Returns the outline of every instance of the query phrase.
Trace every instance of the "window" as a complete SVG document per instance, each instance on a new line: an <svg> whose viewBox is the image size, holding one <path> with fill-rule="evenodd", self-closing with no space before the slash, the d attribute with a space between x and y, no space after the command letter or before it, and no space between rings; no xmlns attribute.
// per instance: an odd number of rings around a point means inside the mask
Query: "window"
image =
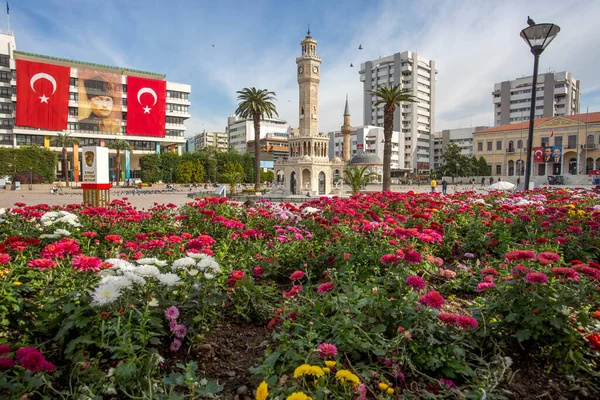
<svg viewBox="0 0 600 400"><path fill-rule="evenodd" d="M541 146L544 147L548 147L549 145L549 138L547 137L542 137L541 140Z"/></svg>
<svg viewBox="0 0 600 400"><path fill-rule="evenodd" d="M577 136L575 135L569 135L568 138L567 148L574 149L572 148L576 148L577 138Z"/></svg>
<svg viewBox="0 0 600 400"><path fill-rule="evenodd" d="M78 93L74 92L76 93L71 92L70 94L69 92L69 100L74 101L78 101Z"/></svg>
<svg viewBox="0 0 600 400"><path fill-rule="evenodd" d="M76 131L77 129L77 125L78 125L77 123L73 123L69 122L68 125L68 130L71 131Z"/></svg>
<svg viewBox="0 0 600 400"><path fill-rule="evenodd" d="M9 87L1 87L0 90L0 97L5 98L11 98L12 92L11 88Z"/></svg>
<svg viewBox="0 0 600 400"><path fill-rule="evenodd" d="M13 145L13 136L9 134L2 134L4 135L0 135L0 144L9 145Z"/></svg>
<svg viewBox="0 0 600 400"><path fill-rule="evenodd" d="M538 163L538 176L545 176L546 174L546 164L544 163Z"/></svg>
<svg viewBox="0 0 600 400"><path fill-rule="evenodd" d="M0 103L0 112L5 113L11 113L12 111L12 103Z"/></svg>
<svg viewBox="0 0 600 400"><path fill-rule="evenodd" d="M44 142L44 136L32 135L17 135L17 144L20 145L38 145L43 146Z"/></svg>
<svg viewBox="0 0 600 400"><path fill-rule="evenodd" d="M518 140L517 143L517 147L518 149L522 149L523 147L523 142L522 140Z"/></svg>
<svg viewBox="0 0 600 400"><path fill-rule="evenodd" d="M0 122L0 127L4 129L11 128L13 125L13 120L11 119L1 119Z"/></svg>
<svg viewBox="0 0 600 400"><path fill-rule="evenodd" d="M124 84L122 86L122 91L123 93L127 93L127 86L128 85Z"/></svg>
<svg viewBox="0 0 600 400"><path fill-rule="evenodd" d="M563 137L561 136L555 136L554 139L554 145L557 146L562 146L563 144Z"/></svg>
<svg viewBox="0 0 600 400"><path fill-rule="evenodd" d="M78 79L76 78L71 77L70 80L70 85L73 86L77 87L78 85Z"/></svg>
<svg viewBox="0 0 600 400"><path fill-rule="evenodd" d="M492 151L493 149L493 142L490 140L488 140L487 143L487 151Z"/></svg>
<svg viewBox="0 0 600 400"><path fill-rule="evenodd" d="M184 118L167 116L166 119L166 123L169 124L175 124L182 125L184 121Z"/></svg>
<svg viewBox="0 0 600 400"><path fill-rule="evenodd" d="M5 82L10 82L10 81L12 77L12 73L10 72L0 72L0 81Z"/></svg>
<svg viewBox="0 0 600 400"><path fill-rule="evenodd" d="M501 140L497 140L496 143L496 150L501 151L502 149L502 142Z"/></svg>
<svg viewBox="0 0 600 400"><path fill-rule="evenodd" d="M100 146L100 139L98 138L79 138L80 144L80 146Z"/></svg>
<svg viewBox="0 0 600 400"><path fill-rule="evenodd" d="M73 107L69 107L68 110L68 115L71 116L78 116L78 109Z"/></svg>
<svg viewBox="0 0 600 400"><path fill-rule="evenodd" d="M2 55L4 54L0 55L0 66L6 67L10 67L10 57L7 55Z"/></svg>

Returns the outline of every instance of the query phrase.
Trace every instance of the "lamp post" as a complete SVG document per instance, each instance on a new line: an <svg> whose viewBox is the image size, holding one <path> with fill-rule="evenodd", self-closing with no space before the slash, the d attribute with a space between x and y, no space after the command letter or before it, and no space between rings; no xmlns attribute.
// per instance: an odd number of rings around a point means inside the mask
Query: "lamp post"
<svg viewBox="0 0 600 400"><path fill-rule="evenodd" d="M534 63L532 89L530 109L529 127L527 145L527 159L525 175L525 189L529 189L532 164L533 136L536 98L537 94L536 88L537 82L539 58L542 53L557 35L560 31L560 27L554 24L547 23L535 24L534 21L528 18L529 27L522 30L520 35L530 47L531 52L534 56Z"/></svg>
<svg viewBox="0 0 600 400"><path fill-rule="evenodd" d="M31 166L28 168L30 169L29 184L29 190L32 190L32 171L33 167Z"/></svg>

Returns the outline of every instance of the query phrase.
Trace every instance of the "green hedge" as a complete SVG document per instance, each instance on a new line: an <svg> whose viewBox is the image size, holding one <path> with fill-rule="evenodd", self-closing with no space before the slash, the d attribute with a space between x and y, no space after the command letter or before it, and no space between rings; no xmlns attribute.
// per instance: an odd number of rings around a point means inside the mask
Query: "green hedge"
<svg viewBox="0 0 600 400"><path fill-rule="evenodd" d="M31 166L33 169L33 174L41 176L46 183L52 183L55 179L55 173L58 161L57 153L48 149L43 148L39 146L23 146L19 148L0 148L0 177L8 176L13 177L17 174L29 174Z"/></svg>

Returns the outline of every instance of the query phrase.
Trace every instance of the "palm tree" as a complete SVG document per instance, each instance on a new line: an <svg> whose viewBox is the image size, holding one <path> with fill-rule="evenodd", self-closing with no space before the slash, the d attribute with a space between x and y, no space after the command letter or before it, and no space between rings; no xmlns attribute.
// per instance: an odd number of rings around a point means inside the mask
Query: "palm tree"
<svg viewBox="0 0 600 400"><path fill-rule="evenodd" d="M108 143L106 147L113 150L117 150L115 163L116 171L116 177L117 175L116 181L118 187L121 175L121 162L120 155L121 151L130 151L132 150L131 146L128 141L122 139L118 139L109 143Z"/></svg>
<svg viewBox="0 0 600 400"><path fill-rule="evenodd" d="M271 92L266 89L257 89L253 87L251 88L245 88L237 92L239 105L234 114L245 119L252 119L254 124L255 138L255 191L261 191L260 174L260 121L265 116L272 119L274 115L278 116L275 105L272 102L276 100L274 92Z"/></svg>
<svg viewBox="0 0 600 400"><path fill-rule="evenodd" d="M344 170L344 174L343 178L344 182L345 183L352 187L352 192L355 196L370 180L372 173L366 172L369 167L365 166L363 167L354 167L352 168L348 167Z"/></svg>
<svg viewBox="0 0 600 400"><path fill-rule="evenodd" d="M68 158L67 147L72 147L75 145L79 145L79 139L73 137L68 133L57 133L57 136L53 140L55 147L62 147L62 166L63 176L65 180L65 184L68 184L69 180L68 171Z"/></svg>
<svg viewBox="0 0 600 400"><path fill-rule="evenodd" d="M409 89L401 89L399 84L395 86L383 86L369 92L380 99L373 106L383 105L384 113L384 146L383 169L383 191L389 191L391 188L391 170L392 134L394 122L394 113L395 109L402 102L418 102L415 96L411 95Z"/></svg>
<svg viewBox="0 0 600 400"><path fill-rule="evenodd" d="M242 182L244 178L244 174L236 170L229 170L231 171L224 172L221 176L221 177L224 181L230 185L231 189L231 194L234 195L236 194L236 188L237 184Z"/></svg>

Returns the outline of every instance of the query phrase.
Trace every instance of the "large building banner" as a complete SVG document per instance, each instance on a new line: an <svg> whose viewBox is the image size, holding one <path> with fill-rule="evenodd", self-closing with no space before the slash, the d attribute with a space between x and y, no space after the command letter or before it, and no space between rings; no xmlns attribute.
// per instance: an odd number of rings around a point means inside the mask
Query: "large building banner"
<svg viewBox="0 0 600 400"><path fill-rule="evenodd" d="M59 66L23 60L16 60L17 80L17 97L18 103L16 109L16 125L51 130L67 130L70 71L70 67Z"/></svg>
<svg viewBox="0 0 600 400"><path fill-rule="evenodd" d="M78 103L79 107L78 116L79 130L106 133L121 133L122 107L122 86L121 75L80 68L78 71Z"/></svg>
<svg viewBox="0 0 600 400"><path fill-rule="evenodd" d="M131 135L137 135L163 137L165 136L166 102L166 81L129 76L128 75L127 80L128 95L127 100L127 123L126 134Z"/></svg>

